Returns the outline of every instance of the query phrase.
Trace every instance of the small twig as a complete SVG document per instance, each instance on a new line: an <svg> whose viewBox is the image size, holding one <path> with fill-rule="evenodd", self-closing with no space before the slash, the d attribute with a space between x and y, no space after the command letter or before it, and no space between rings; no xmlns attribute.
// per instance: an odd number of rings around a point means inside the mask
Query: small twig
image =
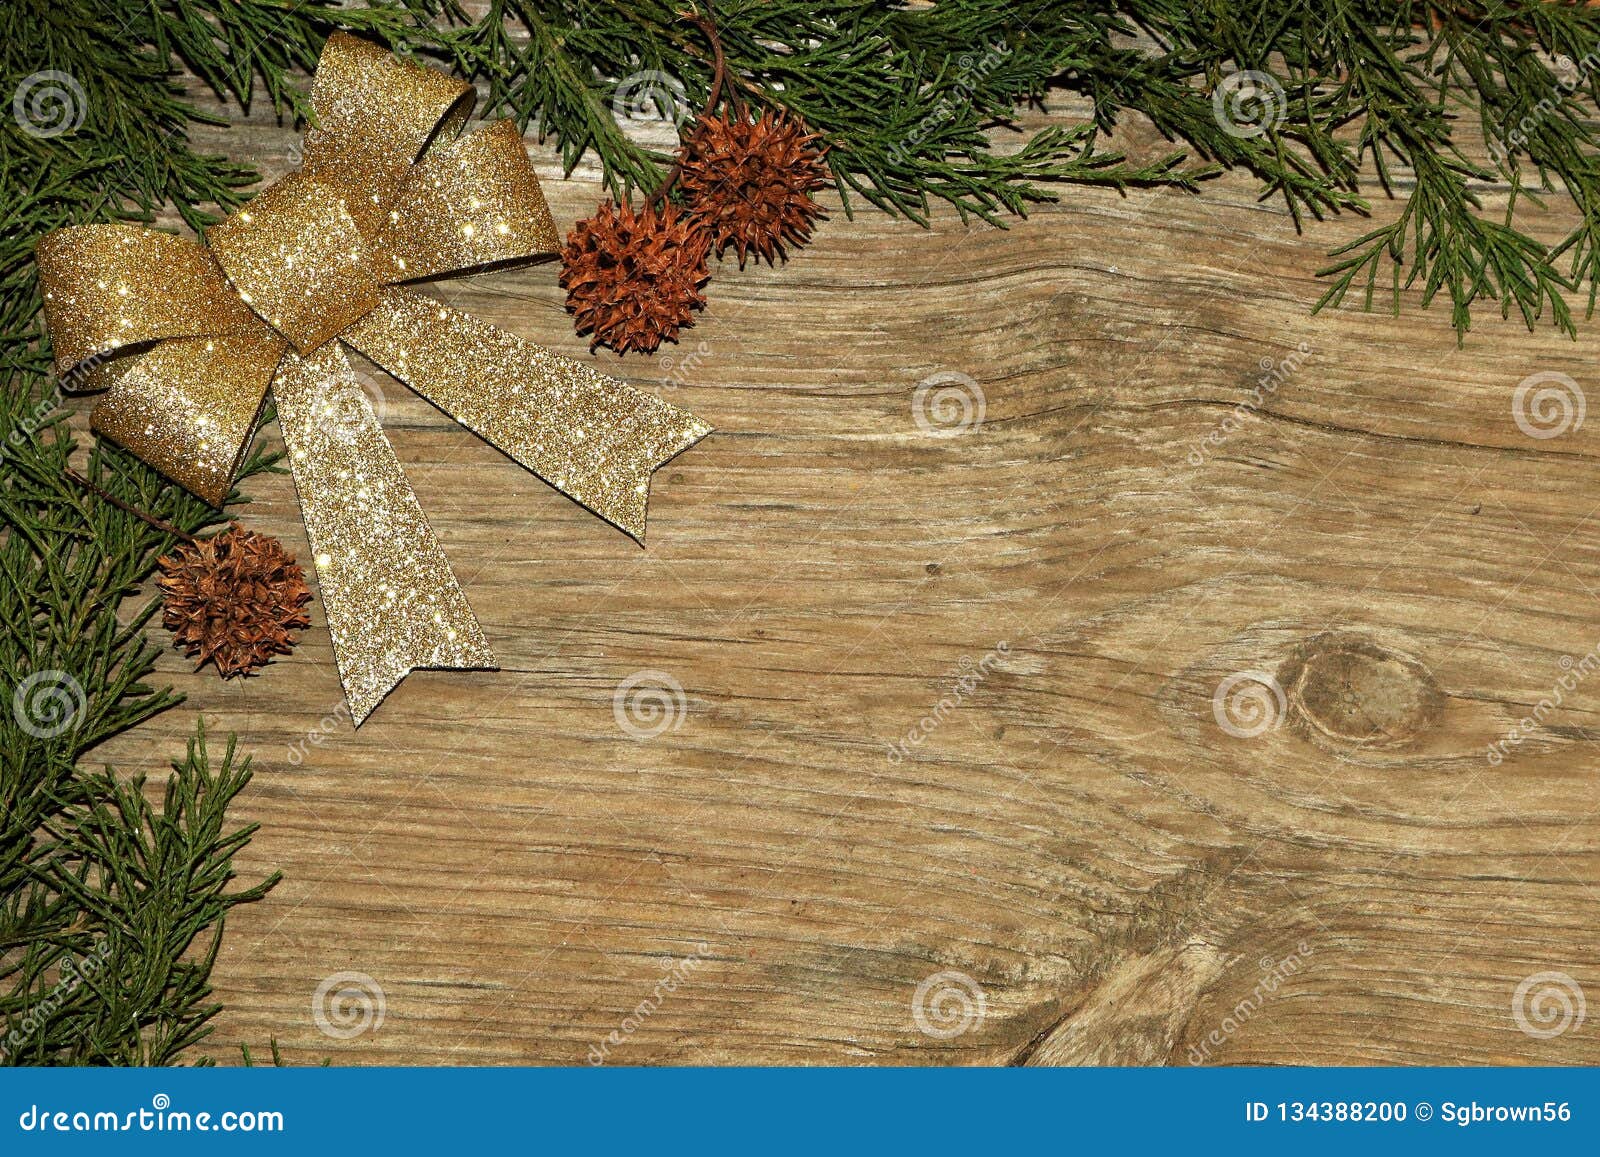
<svg viewBox="0 0 1600 1157"><path fill-rule="evenodd" d="M696 15L686 15L687 22L701 30L705 34L713 52L713 78L704 107L699 115L700 119L708 118L715 110L720 101L727 78L726 60L714 18L710 15L704 16ZM676 182L681 173L681 149L661 183L647 199L647 204L657 206ZM732 86L728 86L731 100L739 112L743 112L743 103ZM712 10L708 2L708 14Z"/></svg>
<svg viewBox="0 0 1600 1157"><path fill-rule="evenodd" d="M64 467L64 473L68 479L91 492L117 508L140 519L147 524L163 532L192 544L199 541L196 537L118 498L70 467Z"/></svg>

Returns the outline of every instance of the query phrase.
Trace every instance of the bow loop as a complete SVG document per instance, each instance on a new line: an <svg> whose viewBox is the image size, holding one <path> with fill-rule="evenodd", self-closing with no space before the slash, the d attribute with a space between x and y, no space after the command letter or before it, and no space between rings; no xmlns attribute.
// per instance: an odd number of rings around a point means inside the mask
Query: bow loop
<svg viewBox="0 0 1600 1157"><path fill-rule="evenodd" d="M313 83L312 102L316 123L304 136L304 170L339 190L363 235L371 239L381 232L389 208L412 166L436 137L464 128L476 95L469 83L397 57L376 46L344 33L334 33L326 43Z"/></svg>
<svg viewBox="0 0 1600 1157"><path fill-rule="evenodd" d="M516 126L502 119L433 149L409 172L393 205L377 246L382 255L379 273L389 283L420 279L508 261L554 254L559 248L559 236Z"/></svg>
<svg viewBox="0 0 1600 1157"><path fill-rule="evenodd" d="M56 372L70 388L103 389L129 368L126 360L111 365L111 359L146 349L151 343L167 339L248 332L259 324L232 290L205 248L192 241L136 226L106 224L70 227L53 232L39 241L36 254L47 326L52 337Z"/></svg>
<svg viewBox="0 0 1600 1157"><path fill-rule="evenodd" d="M206 232L211 251L248 306L271 327L286 337L302 355L313 351L342 332L377 304L381 286L372 270L371 252L337 188L298 171L258 196L252 204Z"/></svg>
<svg viewBox="0 0 1600 1157"><path fill-rule="evenodd" d="M284 342L260 325L248 332L211 338L184 338L164 342L140 359L101 398L91 413L91 426L215 507L224 504L251 436L263 397L286 348Z"/></svg>

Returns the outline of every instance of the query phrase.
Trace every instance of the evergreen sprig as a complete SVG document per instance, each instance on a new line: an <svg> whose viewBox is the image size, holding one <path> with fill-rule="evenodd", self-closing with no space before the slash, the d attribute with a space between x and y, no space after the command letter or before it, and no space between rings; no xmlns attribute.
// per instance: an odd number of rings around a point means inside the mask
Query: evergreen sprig
<svg viewBox="0 0 1600 1157"><path fill-rule="evenodd" d="M880 209L925 223L931 202L938 199L992 223L1050 196L1043 183L1068 181L1117 187L1162 184L1190 187L1212 169L1182 169L1178 152L1132 165L1114 151L1097 149L1097 125L1046 129L1009 150L994 149L989 129L1009 123L1019 105L1043 102L1047 85L1088 52L1116 24L1093 6L1044 0L948 0L913 10L896 3L849 0L721 0L713 9L722 45L742 98L759 106L785 107L826 138L831 169L848 210L852 193ZM622 132L616 113L651 98L681 118L705 99L715 71L706 39L684 17L690 9L713 10L707 0L646 0L610 5L581 0L491 0L482 19L444 33L438 46L459 70L487 85L491 107L555 140L569 173L590 149L598 155L614 193L655 187L668 160Z"/></svg>
<svg viewBox="0 0 1600 1157"><path fill-rule="evenodd" d="M125 616L118 613L176 539L81 488L66 472L75 446L57 416L35 432L28 425L41 411L31 375L16 374L0 396L0 435L8 447L0 482L0 683L6 695L0 705L0 1058L7 1063L169 1063L209 1030L209 974L227 910L264 893L277 879L230 893L231 860L255 828L228 829L225 810L249 779L248 760L236 760L231 739L220 767L213 769L202 730L173 768L159 809L146 799L144 777L122 782L111 771L86 769L78 761L104 739L176 703L175 695L147 684L158 651L143 634L159 603L154 598ZM220 514L160 479L131 456L101 442L90 451L83 475L107 493L191 533L221 520ZM270 467L274 456L255 449L245 464L244 477ZM198 939L210 946L192 956Z"/></svg>
<svg viewBox="0 0 1600 1157"><path fill-rule="evenodd" d="M61 833L34 857L38 890L75 918L69 928L30 928L19 959L17 988L25 997L7 1019L20 1026L9 1062L21 1064L103 1064L147 1066L170 1064L206 1036L220 1005L211 1000L210 976L221 941L227 911L236 905L260 898L278 882L277 874L248 888L232 890L232 858L253 836L255 825L229 830L226 809L250 781L249 759L239 760L230 738L220 766L212 767L202 726L182 760L174 761L159 809L149 801L145 776L121 780L108 771L82 778L79 801L66 808L46 830Z"/></svg>
<svg viewBox="0 0 1600 1157"><path fill-rule="evenodd" d="M1575 335L1570 295L1577 292L1591 317L1600 283L1600 9L1572 0L1030 0L943 0L913 7L894 0L717 0L714 12L727 58L747 101L791 110L824 135L840 193L923 222L934 199L994 223L1044 198L1061 182L1191 187L1220 168L1245 168L1303 225L1331 213L1369 210L1357 186L1365 173L1405 204L1396 218L1337 251L1319 309L1354 297L1370 309L1379 290L1418 290L1424 306L1444 292L1458 333L1466 334L1473 305L1485 300L1533 325L1542 318ZM665 161L621 132L611 106L647 83L683 86L681 109L696 108L712 81L711 54L682 11L709 9L710 0L642 0L620 5L578 0L490 0L486 15L427 44L488 87L492 105L555 140L569 171L592 149L617 195L656 184ZM1044 102L1052 85L1079 92L1093 101L1089 125L1038 133L1013 149L1003 147L1015 108ZM1139 163L1101 149L1099 141L1129 113L1141 114L1185 150ZM1217 92L1243 71L1262 78L1270 113L1259 126L1240 126L1218 112ZM1535 238L1516 214L1539 192L1563 197L1574 211L1570 233L1552 246ZM1458 130L1473 121L1493 147L1485 157L1468 154ZM1511 193L1503 213L1486 209L1483 195L1495 187Z"/></svg>

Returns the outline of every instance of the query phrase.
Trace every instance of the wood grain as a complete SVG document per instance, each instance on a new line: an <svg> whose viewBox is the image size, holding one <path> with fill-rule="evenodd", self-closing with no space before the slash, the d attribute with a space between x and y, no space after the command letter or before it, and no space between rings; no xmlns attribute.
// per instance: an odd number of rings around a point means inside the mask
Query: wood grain
<svg viewBox="0 0 1600 1157"><path fill-rule="evenodd" d="M254 753L258 775L238 813L263 825L240 866L247 877L281 867L286 882L232 920L218 973L217 1055L276 1036L292 1060L344 1063L1297 1063L1600 1063L1599 1009L1555 1036L1523 1032L1512 1007L1524 978L1555 972L1600 995L1600 823L1596 816L1600 681L1577 663L1600 643L1600 557L1595 531L1600 421L1535 439L1513 421L1513 389L1533 372L1559 371L1589 389L1592 326L1578 344L1481 313L1461 348L1443 310L1310 315L1325 251L1371 226L1339 219L1303 235L1242 176L1193 195L1072 190L1007 231L937 215L932 230L837 208L811 247L777 270L717 269L704 318L668 356L594 361L708 419L718 431L656 475L648 550L641 550L375 371L389 434L505 666L499 673L415 673L358 732L346 723L321 617L294 655L252 680L224 684L168 655L161 668L190 702L97 753L127 770L164 766L199 712ZM443 297L529 339L579 355L551 266L443 283ZM345 1040L320 1031L311 1009L320 982L341 971L367 974L383 989L382 1024ZM638 671L663 673L683 688L667 731L639 739L618 725L613 693ZM970 375L983 421L949 436L916 421L918 383L940 372ZM297 134L259 115L202 143L283 172ZM249 522L308 556L289 479L252 481ZM600 195L591 171L563 181L551 153L529 141L560 223L588 213ZM1528 716L1534 726L1496 764L1489 747ZM1527 1024L1558 1010L1534 986Z"/></svg>

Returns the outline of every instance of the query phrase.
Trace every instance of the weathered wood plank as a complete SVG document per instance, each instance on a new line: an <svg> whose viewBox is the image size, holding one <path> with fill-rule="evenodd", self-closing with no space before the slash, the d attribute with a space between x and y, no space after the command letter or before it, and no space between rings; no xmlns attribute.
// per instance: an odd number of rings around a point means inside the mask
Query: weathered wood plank
<svg viewBox="0 0 1600 1157"><path fill-rule="evenodd" d="M1586 347L1486 316L1460 349L1443 311L1309 316L1324 251L1370 225L1336 220L1303 237L1241 177L1194 196L1073 190L1008 232L937 216L935 229L836 213L812 246L779 270L717 270L706 315L671 355L595 362L706 417L719 431L659 473L644 552L375 372L388 431L506 668L498 673L415 673L357 733L344 722L324 624L260 678L228 684L162 661L190 704L105 746L105 759L156 769L200 712L254 750L259 774L240 815L263 824L241 870L284 869L284 885L233 920L219 971L219 1044L277 1037L292 1059L390 1063L638 1062L1175 1063L1600 1062L1593 1022L1547 1038L1519 1030L1511 1002L1524 977L1557 971L1600 993L1600 829L1593 804L1600 679L1562 666L1600 645L1594 477L1600 424L1533 439L1512 418L1512 391L1529 373L1558 370L1587 385ZM448 282L444 297L532 340L579 354L551 266ZM385 993L382 1026L345 1040L324 1035L310 1014L318 983L343 970L370 975ZM917 385L940 370L970 375L984 419L956 437L928 434L916 421ZM684 689L668 730L640 739L618 725L613 693L638 671L662 671ZM307 554L288 478L252 481L249 521ZM1280 724L1248 738L1220 727L1213 695L1241 671L1276 680L1237 683ZM216 143L282 171L295 135L258 117ZM536 148L559 222L588 213L599 195L590 173L567 182ZM1573 685L1498 764L1487 752L1566 677ZM921 741L896 760L887 751L916 728Z"/></svg>

